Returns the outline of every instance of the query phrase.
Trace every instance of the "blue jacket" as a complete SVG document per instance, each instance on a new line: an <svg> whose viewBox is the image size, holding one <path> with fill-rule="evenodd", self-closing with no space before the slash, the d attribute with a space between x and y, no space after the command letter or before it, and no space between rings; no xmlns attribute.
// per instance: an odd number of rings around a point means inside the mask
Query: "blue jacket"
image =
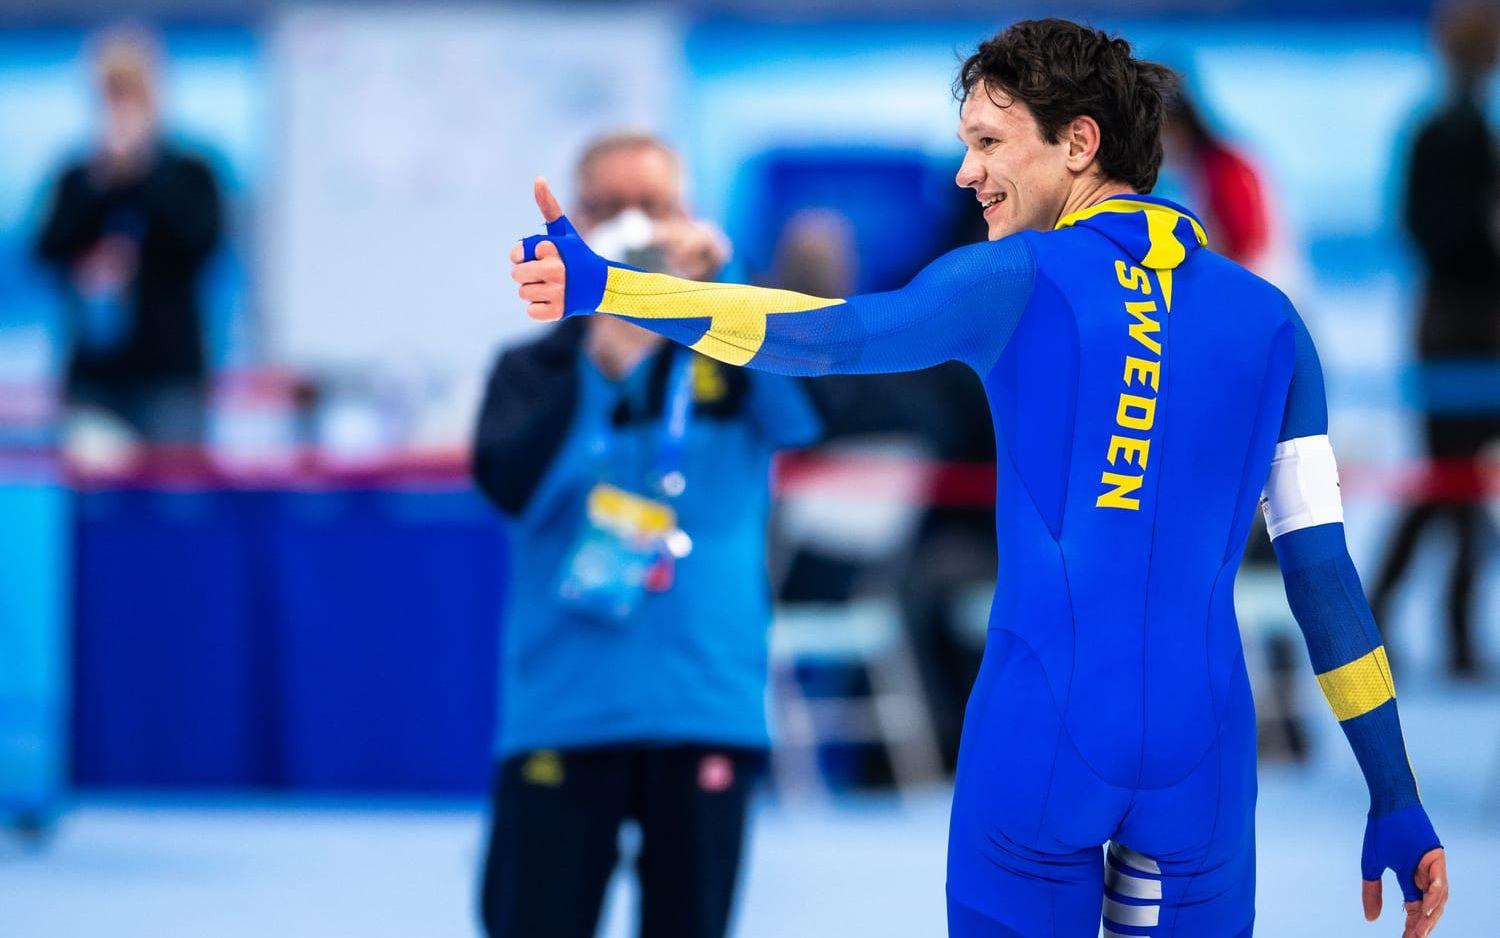
<svg viewBox="0 0 1500 938"><path fill-rule="evenodd" d="M581 350L582 329L570 322L545 339L506 353L495 368L481 415L474 459L476 482L511 517L510 583L502 646L498 748L501 757L528 750L620 743L696 742L757 747L768 744L765 699L770 604L765 566L770 462L775 449L809 443L820 433L818 417L795 379L730 369L699 355L693 361L694 408L683 453L684 493L674 501L681 526L694 541L691 554L677 563L673 587L663 593L647 593L626 622L606 623L576 614L557 598L567 561L585 520L585 497L601 480L629 486L652 472L672 356L693 354L668 345L619 382L607 379Z"/></svg>

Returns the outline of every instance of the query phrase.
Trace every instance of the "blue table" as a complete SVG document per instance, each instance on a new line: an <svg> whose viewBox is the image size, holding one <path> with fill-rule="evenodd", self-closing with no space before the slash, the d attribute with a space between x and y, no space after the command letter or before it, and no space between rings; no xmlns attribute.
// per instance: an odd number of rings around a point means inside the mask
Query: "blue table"
<svg viewBox="0 0 1500 938"><path fill-rule="evenodd" d="M74 761L77 784L92 787L271 788L347 792L479 792L486 786L493 722L505 544L500 518L473 492L449 488L306 491L222 489L169 490L138 487L89 491L77 495L76 668Z"/></svg>

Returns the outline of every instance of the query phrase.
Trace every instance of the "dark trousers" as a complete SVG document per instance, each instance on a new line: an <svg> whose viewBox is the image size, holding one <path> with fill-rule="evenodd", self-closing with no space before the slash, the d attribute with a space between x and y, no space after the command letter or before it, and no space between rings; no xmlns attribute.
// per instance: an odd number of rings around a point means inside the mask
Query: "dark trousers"
<svg viewBox="0 0 1500 938"><path fill-rule="evenodd" d="M1456 675L1474 674L1479 666L1474 649L1472 621L1473 590L1481 563L1488 527L1484 504L1479 495L1483 488L1478 468L1465 468L1466 461L1476 460L1485 446L1500 434L1500 428L1495 417L1428 416L1425 427L1429 454L1449 466L1448 481L1470 491L1427 496L1409 506L1399 521L1380 568L1371 595L1371 608L1388 644L1390 636L1387 614L1396 589L1414 557L1423 532L1435 521L1446 521L1455 541L1455 552L1447 586L1447 629L1449 640L1449 668Z"/></svg>
<svg viewBox="0 0 1500 938"><path fill-rule="evenodd" d="M208 395L203 381L187 378L128 383L77 382L69 388L69 405L77 407L95 407L106 411L128 424L146 443L185 446L202 443L205 428Z"/></svg>
<svg viewBox="0 0 1500 938"><path fill-rule="evenodd" d="M916 657L925 696L932 713L944 766L951 772L956 768L966 705L982 660L982 644L968 645L954 614L956 600L963 588L993 580L996 564L994 527L936 521L930 521L912 552L900 589L905 624Z"/></svg>
<svg viewBox="0 0 1500 938"><path fill-rule="evenodd" d="M740 862L749 797L765 758L761 750L696 746L616 746L526 753L506 759L498 765L493 784L492 821L483 877L481 911L489 938L590 938L595 934L608 882L617 863L619 829L626 819L636 820L642 833L637 867L640 889L640 938L723 938L727 931Z"/></svg>

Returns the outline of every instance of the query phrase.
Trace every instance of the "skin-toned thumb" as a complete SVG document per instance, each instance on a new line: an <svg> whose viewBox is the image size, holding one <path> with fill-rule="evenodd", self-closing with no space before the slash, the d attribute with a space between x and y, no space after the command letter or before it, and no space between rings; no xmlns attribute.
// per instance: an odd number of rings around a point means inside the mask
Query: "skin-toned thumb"
<svg viewBox="0 0 1500 938"><path fill-rule="evenodd" d="M1447 897L1445 852L1440 848L1435 848L1424 855L1419 865L1414 881L1423 894L1421 906L1424 915L1430 915L1442 906Z"/></svg>
<svg viewBox="0 0 1500 938"><path fill-rule="evenodd" d="M539 210L545 222L550 223L562 216L563 212L559 202L553 194L545 178L538 176L534 182L534 197Z"/></svg>
<svg viewBox="0 0 1500 938"><path fill-rule="evenodd" d="M1382 884L1380 880L1372 881L1364 880L1362 884L1362 898L1364 914L1367 921L1374 921L1379 917L1382 906Z"/></svg>

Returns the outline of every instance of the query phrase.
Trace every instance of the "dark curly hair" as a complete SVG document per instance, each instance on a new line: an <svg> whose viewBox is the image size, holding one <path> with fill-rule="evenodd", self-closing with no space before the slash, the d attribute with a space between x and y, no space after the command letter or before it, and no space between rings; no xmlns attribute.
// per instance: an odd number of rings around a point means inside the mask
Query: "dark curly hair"
<svg viewBox="0 0 1500 938"><path fill-rule="evenodd" d="M1090 116L1099 126L1101 139L1097 157L1102 175L1148 194L1154 186L1163 157L1162 128L1165 103L1176 85L1177 75L1167 67L1134 57L1128 41L1067 20L1052 18L1017 22L983 43L962 64L953 87L960 102L982 85L988 93L998 92L1025 104L1037 121L1044 141L1056 144L1064 127L1077 116Z"/></svg>

